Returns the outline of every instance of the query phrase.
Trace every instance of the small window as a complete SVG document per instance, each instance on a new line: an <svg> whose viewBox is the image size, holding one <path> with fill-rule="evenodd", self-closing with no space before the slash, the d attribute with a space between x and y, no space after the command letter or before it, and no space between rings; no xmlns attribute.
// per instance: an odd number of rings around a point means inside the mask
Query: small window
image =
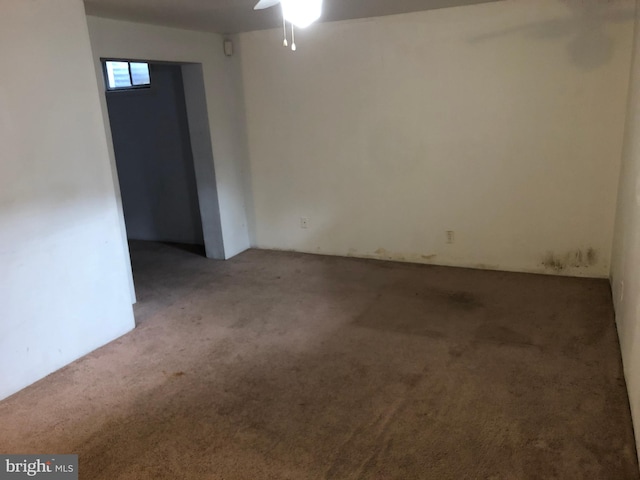
<svg viewBox="0 0 640 480"><path fill-rule="evenodd" d="M138 62L116 61L104 61L108 90L117 90L143 88L150 86L150 75L148 63Z"/></svg>

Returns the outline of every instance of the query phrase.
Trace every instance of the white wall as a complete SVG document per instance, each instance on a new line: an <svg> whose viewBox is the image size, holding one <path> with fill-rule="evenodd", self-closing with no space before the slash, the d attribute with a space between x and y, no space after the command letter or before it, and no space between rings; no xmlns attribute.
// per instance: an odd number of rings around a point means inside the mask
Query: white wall
<svg viewBox="0 0 640 480"><path fill-rule="evenodd" d="M225 257L229 258L250 247L247 225L244 195L244 172L247 154L245 132L242 120L242 86L236 80L240 69L238 57L225 57L222 48L222 37L218 35L114 20L88 16L87 20L94 54L95 69L104 90L100 62L100 58L123 58L156 61L195 63L202 64L213 150L214 163ZM106 104L103 97L102 101L105 121L107 117ZM107 139L112 137L107 130Z"/></svg>
<svg viewBox="0 0 640 480"><path fill-rule="evenodd" d="M256 218L251 233L257 247L485 268L604 277L608 274L633 29L633 2L513 1L354 21L319 24L297 35L298 51L294 54L281 47L281 30L252 32L240 35L250 157L250 183L253 200L249 218ZM446 244L446 230L455 231L455 244ZM309 217L309 229L300 229L300 217Z"/></svg>
<svg viewBox="0 0 640 480"><path fill-rule="evenodd" d="M636 23L635 45L627 117L619 190L618 203L612 261L611 279L618 331L635 432L640 432L640 84L640 30ZM640 453L640 435L636 435L636 442ZM640 12L636 21L640 23Z"/></svg>
<svg viewBox="0 0 640 480"><path fill-rule="evenodd" d="M127 259L120 240L117 209L83 5L82 0L0 0L0 55L3 65L0 81L0 144L3 150L0 165L0 398L4 398L55 370L130 330L134 323L127 281Z"/></svg>

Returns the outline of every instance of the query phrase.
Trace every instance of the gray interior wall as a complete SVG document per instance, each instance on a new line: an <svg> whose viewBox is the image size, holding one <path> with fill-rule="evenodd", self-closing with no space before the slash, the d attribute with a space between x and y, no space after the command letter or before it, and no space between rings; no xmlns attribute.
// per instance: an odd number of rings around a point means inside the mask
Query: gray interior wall
<svg viewBox="0 0 640 480"><path fill-rule="evenodd" d="M128 239L164 241L193 244L204 244L203 233L189 132L181 67L176 65L155 64L151 66L152 84L150 89L108 92L107 101Z"/></svg>
<svg viewBox="0 0 640 480"><path fill-rule="evenodd" d="M214 166L212 143L208 118L208 113L202 64L183 64L182 70L185 98L193 160L195 171L205 246L207 258L226 259L225 254L220 214L220 207L218 197L216 176Z"/></svg>

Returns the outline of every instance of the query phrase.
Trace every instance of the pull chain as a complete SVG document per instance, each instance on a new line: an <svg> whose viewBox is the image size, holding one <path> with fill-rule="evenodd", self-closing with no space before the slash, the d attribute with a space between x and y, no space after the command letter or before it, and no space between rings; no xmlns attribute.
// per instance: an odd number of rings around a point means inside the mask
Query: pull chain
<svg viewBox="0 0 640 480"><path fill-rule="evenodd" d="M296 48L295 39L294 26L295 25L291 24L292 46L291 44L291 47L292 51L296 51L297 47Z"/></svg>
<svg viewBox="0 0 640 480"><path fill-rule="evenodd" d="M284 9L283 12L283 32L284 36L283 45L284 47L288 47L287 33L286 26L286 20L284 14Z"/></svg>

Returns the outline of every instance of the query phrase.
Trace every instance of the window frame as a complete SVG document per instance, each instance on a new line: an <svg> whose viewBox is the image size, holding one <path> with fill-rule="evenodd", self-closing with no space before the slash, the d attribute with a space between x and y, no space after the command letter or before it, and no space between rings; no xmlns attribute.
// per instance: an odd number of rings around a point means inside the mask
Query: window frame
<svg viewBox="0 0 640 480"><path fill-rule="evenodd" d="M151 89L153 80L152 79L152 64L147 61L127 59L111 58L101 58L103 76L106 90L108 92L122 92L138 90L146 90ZM127 63L129 77L131 86L119 87L110 88L107 66L107 62L118 62ZM131 70L131 63L142 63L147 64L149 73L149 83L142 85L133 85L133 80Z"/></svg>

